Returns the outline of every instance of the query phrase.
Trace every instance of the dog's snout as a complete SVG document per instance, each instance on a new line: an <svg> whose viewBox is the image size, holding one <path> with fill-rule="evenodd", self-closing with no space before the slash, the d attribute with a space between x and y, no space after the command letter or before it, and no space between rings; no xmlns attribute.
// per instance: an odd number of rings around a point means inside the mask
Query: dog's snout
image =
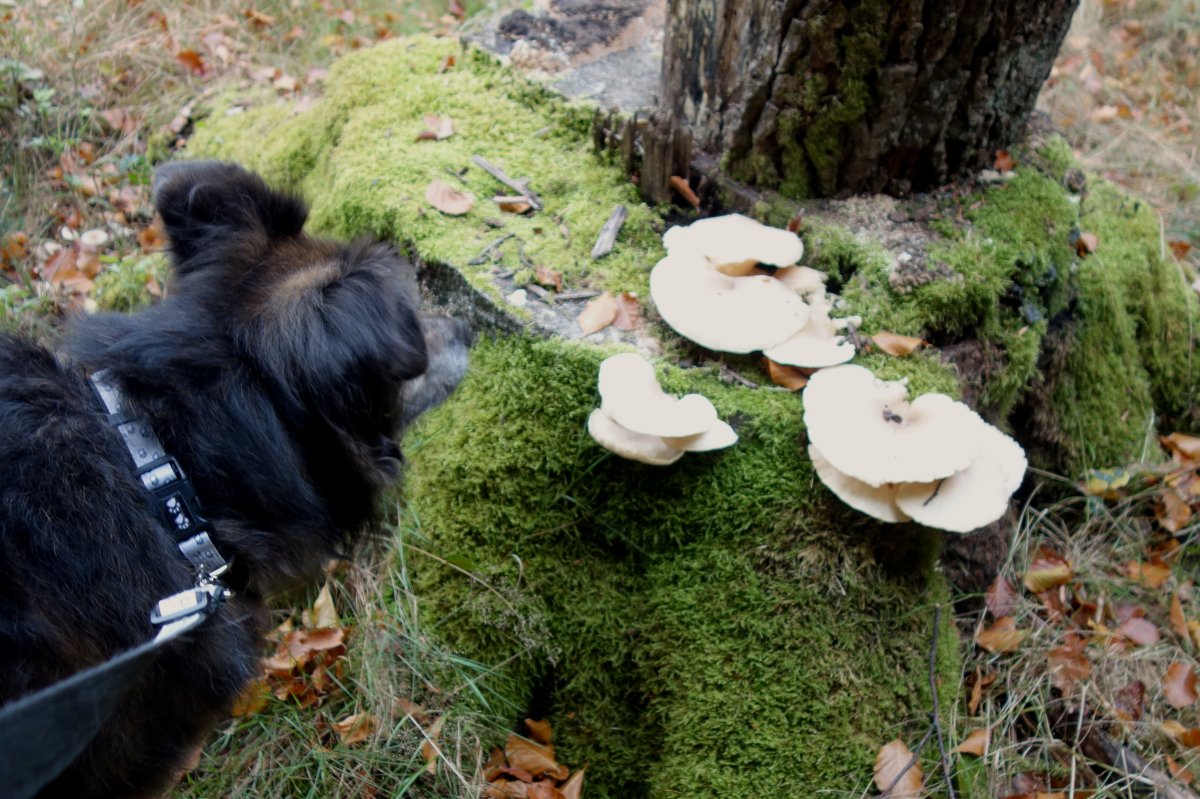
<svg viewBox="0 0 1200 799"><path fill-rule="evenodd" d="M427 367L424 374L404 384L403 392L404 406L401 427L405 427L424 411L438 405L450 395L466 373L469 347L473 341L473 333L469 325L462 320L444 316L422 316L421 321L427 352Z"/></svg>

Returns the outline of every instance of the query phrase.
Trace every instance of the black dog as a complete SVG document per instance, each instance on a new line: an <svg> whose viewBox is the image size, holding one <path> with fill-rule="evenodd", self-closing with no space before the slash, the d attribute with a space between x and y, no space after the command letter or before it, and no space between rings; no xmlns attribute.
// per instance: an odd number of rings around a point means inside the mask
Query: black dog
<svg viewBox="0 0 1200 799"><path fill-rule="evenodd" d="M304 236L305 205L236 166L211 162L184 162L159 169L153 196L171 242L173 277L168 298L136 315L95 315L75 322L62 359L26 341L0 337L0 706L101 662L154 636L148 613L160 599L192 587L196 573L134 469L133 451L109 419L86 375L98 372L119 391L124 412L148 425L189 477L211 528L211 540L230 568L222 579L235 592L206 623L163 648L83 754L39 795L61 797L153 796L167 789L176 771L257 672L266 615L263 598L318 573L327 559L345 553L374 517L378 492L398 475L402 459L395 440L403 424L450 392L465 368L468 333L457 321L421 319L409 265L384 244L345 245Z"/></svg>

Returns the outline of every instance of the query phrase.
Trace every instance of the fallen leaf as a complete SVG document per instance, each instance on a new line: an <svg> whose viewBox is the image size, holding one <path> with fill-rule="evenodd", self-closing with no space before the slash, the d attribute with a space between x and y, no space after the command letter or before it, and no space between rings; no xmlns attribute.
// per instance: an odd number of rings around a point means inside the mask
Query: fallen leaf
<svg viewBox="0 0 1200 799"><path fill-rule="evenodd" d="M350 746L366 740L375 734L380 725L380 719L368 713L360 713L351 715L332 725L334 730L344 745Z"/></svg>
<svg viewBox="0 0 1200 799"><path fill-rule="evenodd" d="M982 674L980 669L976 668L972 675L968 677L971 687L970 696L968 700L968 711L969 715L975 715L981 701L983 690L995 682L998 676L996 672L990 672L986 674Z"/></svg>
<svg viewBox="0 0 1200 799"><path fill-rule="evenodd" d="M397 706L404 715L411 716L418 724L423 725L428 721L428 717L424 707L404 697L397 698Z"/></svg>
<svg viewBox="0 0 1200 799"><path fill-rule="evenodd" d="M553 288L556 292L561 292L563 287L563 277L561 273L557 271L549 269L540 265L535 265L534 269L535 275L535 280L538 284L548 288Z"/></svg>
<svg viewBox="0 0 1200 799"><path fill-rule="evenodd" d="M962 753L981 757L985 755L989 744L990 736L990 730L987 728L981 728L970 733L964 741L957 747L955 751Z"/></svg>
<svg viewBox="0 0 1200 799"><path fill-rule="evenodd" d="M426 190L425 198L433 207L445 214L455 216L466 214L474 206L474 196L458 191L449 185L439 180L433 180Z"/></svg>
<svg viewBox="0 0 1200 799"><path fill-rule="evenodd" d="M1194 646L1200 649L1200 621L1190 620L1187 623L1188 629Z"/></svg>
<svg viewBox="0 0 1200 799"><path fill-rule="evenodd" d="M426 770L430 775L435 774L438 755L437 743L444 723L444 716L439 716L425 732L425 739L421 745L421 753L426 762Z"/></svg>
<svg viewBox="0 0 1200 799"><path fill-rule="evenodd" d="M1000 150L996 152L993 164L993 168L1000 172L1009 172L1013 170L1015 166L1015 162L1007 150Z"/></svg>
<svg viewBox="0 0 1200 799"><path fill-rule="evenodd" d="M492 199L502 211L515 214L523 214L531 210L532 206L527 196L523 195L514 195L508 196L498 195Z"/></svg>
<svg viewBox="0 0 1200 799"><path fill-rule="evenodd" d="M1071 564L1059 555L1049 550L1039 550L1038 556L1031 562L1023 580L1025 586L1031 593L1040 594L1063 585L1069 581L1073 575L1073 570Z"/></svg>
<svg viewBox="0 0 1200 799"><path fill-rule="evenodd" d="M1047 654L1052 685L1057 688L1065 695L1072 695L1077 682L1090 676L1092 672L1092 666L1086 654L1086 642L1080 635L1068 634L1060 646L1050 650Z"/></svg>
<svg viewBox="0 0 1200 799"><path fill-rule="evenodd" d="M641 318L641 307L637 295L631 292L622 292L616 295L617 307L617 312L611 324L618 329L625 331L630 331L636 328Z"/></svg>
<svg viewBox="0 0 1200 799"><path fill-rule="evenodd" d="M180 50L175 54L175 58L197 76L204 76L206 71L206 67L202 57L194 50Z"/></svg>
<svg viewBox="0 0 1200 799"><path fill-rule="evenodd" d="M976 634L975 639L976 643L987 651L994 653L1009 653L1017 650L1028 632L1017 630L1013 616L1006 616L999 619L989 628L982 630Z"/></svg>
<svg viewBox="0 0 1200 799"><path fill-rule="evenodd" d="M560 790L564 799L581 799L584 780L584 770L581 769L573 773L569 779L561 786Z"/></svg>
<svg viewBox="0 0 1200 799"><path fill-rule="evenodd" d="M449 0L447 7L447 13L461 20L466 16L466 10L459 0Z"/></svg>
<svg viewBox="0 0 1200 799"><path fill-rule="evenodd" d="M874 781L877 788L891 799L919 799L923 789L923 774L919 762L914 762L915 756L903 742L898 739L885 744L879 751L874 766Z"/></svg>
<svg viewBox="0 0 1200 799"><path fill-rule="evenodd" d="M1198 679L1193 665L1179 662L1175 662L1169 666L1162 682L1163 694L1168 704L1178 709L1188 707L1197 701L1197 687Z"/></svg>
<svg viewBox="0 0 1200 799"><path fill-rule="evenodd" d="M28 256L28 236L22 231L14 231L7 234L0 245L0 261L5 265L12 265Z"/></svg>
<svg viewBox="0 0 1200 799"><path fill-rule="evenodd" d="M440 117L436 115L426 114L423 118L426 127L417 137L417 141L428 140L444 140L454 135L455 131L451 117Z"/></svg>
<svg viewBox="0 0 1200 799"><path fill-rule="evenodd" d="M1169 616L1171 629L1186 641L1190 638L1189 631L1186 618L1184 614L1178 590L1172 596Z"/></svg>
<svg viewBox="0 0 1200 799"><path fill-rule="evenodd" d="M1075 243L1076 252L1078 256L1084 257L1096 251L1099 242L1098 238L1094 233L1088 232L1081 232Z"/></svg>
<svg viewBox="0 0 1200 799"><path fill-rule="evenodd" d="M564 780L569 774L569 769L555 760L553 747L528 740L514 734L510 734L504 748L509 764L529 771L535 779L544 776L550 776L557 780Z"/></svg>
<svg viewBox="0 0 1200 799"><path fill-rule="evenodd" d="M1155 506L1156 517L1162 527L1173 534L1184 528L1190 521L1193 514L1190 504L1186 498L1182 496L1176 488L1170 487L1165 487L1159 492Z"/></svg>
<svg viewBox="0 0 1200 799"><path fill-rule="evenodd" d="M1128 721L1138 721L1142 716L1144 706L1145 686L1140 680L1134 680L1115 693L1113 700L1113 705L1123 720Z"/></svg>
<svg viewBox="0 0 1200 799"><path fill-rule="evenodd" d="M167 241L161 229L158 224L153 224L142 229L138 232L137 237L140 247L147 252L155 252L164 249L167 245Z"/></svg>
<svg viewBox="0 0 1200 799"><path fill-rule="evenodd" d="M315 629L337 627L341 621L333 602L328 579L320 590L311 610L309 627Z"/></svg>
<svg viewBox="0 0 1200 799"><path fill-rule="evenodd" d="M273 87L278 91L284 94L288 94L296 92L300 86L299 80L287 74L281 74L272 81Z"/></svg>
<svg viewBox="0 0 1200 799"><path fill-rule="evenodd" d="M1121 567L1129 578L1152 590L1158 590L1171 576L1171 567L1160 559L1155 559L1147 562L1131 561Z"/></svg>
<svg viewBox="0 0 1200 799"><path fill-rule="evenodd" d="M778 363L764 356L764 360L768 374L773 383L786 388L791 391L799 391L805 387L810 376L797 367Z"/></svg>
<svg viewBox="0 0 1200 799"><path fill-rule="evenodd" d="M906 336L889 332L879 332L870 337L876 346L884 352L895 357L903 357L911 354L922 345L927 344L924 340L914 337Z"/></svg>
<svg viewBox="0 0 1200 799"><path fill-rule="evenodd" d="M1189 242L1181 240L1168 240L1167 244L1175 258L1180 261L1184 260L1192 248Z"/></svg>
<svg viewBox="0 0 1200 799"><path fill-rule="evenodd" d="M1174 779L1187 784L1194 782L1196 778L1195 774L1185 767L1181 765L1170 756L1166 754L1165 758L1168 769Z"/></svg>
<svg viewBox="0 0 1200 799"><path fill-rule="evenodd" d="M456 56L451 54L444 57L440 63L437 71L440 75L456 65Z"/></svg>
<svg viewBox="0 0 1200 799"><path fill-rule="evenodd" d="M272 695L265 679L259 679L246 686L236 699L230 712L231 716L238 718L253 715L261 711L266 705Z"/></svg>
<svg viewBox="0 0 1200 799"><path fill-rule="evenodd" d="M246 9L243 13L246 18L255 26L263 27L272 26L275 22L275 18L268 14L252 9Z"/></svg>
<svg viewBox="0 0 1200 799"><path fill-rule="evenodd" d="M691 188L687 179L673 174L669 179L670 186L684 198L694 209L699 210L700 206L700 201L698 197Z"/></svg>
<svg viewBox="0 0 1200 799"><path fill-rule="evenodd" d="M527 795L528 799L563 799L563 795L557 788L554 783L545 781L531 783L528 788Z"/></svg>
<svg viewBox="0 0 1200 799"><path fill-rule="evenodd" d="M1119 635L1123 636L1130 641L1136 644L1146 646L1152 645L1158 642L1160 638L1160 633L1158 627L1148 619L1135 617L1126 620L1114 631Z"/></svg>
<svg viewBox="0 0 1200 799"><path fill-rule="evenodd" d="M604 292L587 303L577 319L584 336L590 335L603 329L613 323L619 310L616 297L610 292Z"/></svg>
<svg viewBox="0 0 1200 799"><path fill-rule="evenodd" d="M533 777L527 770L513 766L507 765L497 765L485 771L485 777L488 782L494 782L499 779L510 777L517 781L528 783L533 783Z"/></svg>
<svg viewBox="0 0 1200 799"><path fill-rule="evenodd" d="M100 112L100 115L114 133L119 133L127 136L136 133L138 129L138 121L126 108L114 107Z"/></svg>
<svg viewBox="0 0 1200 799"><path fill-rule="evenodd" d="M1012 615L1016 611L1017 595L1014 587L1008 579L1002 575L997 575L990 586L985 591L985 601L987 609L996 618Z"/></svg>

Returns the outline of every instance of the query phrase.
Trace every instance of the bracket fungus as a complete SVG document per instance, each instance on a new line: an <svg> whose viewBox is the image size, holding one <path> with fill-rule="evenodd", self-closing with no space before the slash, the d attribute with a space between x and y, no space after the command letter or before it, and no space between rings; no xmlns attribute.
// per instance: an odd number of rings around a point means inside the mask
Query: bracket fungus
<svg viewBox="0 0 1200 799"><path fill-rule="evenodd" d="M845 363L852 359L856 353L855 347L839 334L839 324L829 316L834 304L824 295L823 283L818 293L814 292L809 302L809 319L806 325L792 337L780 344L763 351L764 356L777 363L805 368L823 368Z"/></svg>
<svg viewBox="0 0 1200 799"><path fill-rule="evenodd" d="M698 220L687 226L677 226L670 229L662 237L669 256L696 256L706 259L712 268L747 263L784 267L797 263L803 255L804 249L802 241L795 233L764 225L751 218L736 213Z"/></svg>
<svg viewBox="0 0 1200 799"><path fill-rule="evenodd" d="M856 366L842 366L817 372L810 380L804 391L805 422L810 442L809 452L819 479L845 503L884 522L912 521L962 534L994 522L1003 515L1010 497L1021 485L1027 463L1023 450L1014 440L990 425L964 404L942 394L925 394L909 402L905 383L878 381L869 370Z"/></svg>
<svg viewBox="0 0 1200 799"><path fill-rule="evenodd" d="M603 447L623 457L652 465L670 465L686 452L710 451L730 446L738 440L736 432L726 423L720 420L711 402L700 394L689 394L679 398L666 394L658 383L652 364L633 353L624 353L607 358L601 365L598 378L601 407L589 414L588 433Z"/></svg>

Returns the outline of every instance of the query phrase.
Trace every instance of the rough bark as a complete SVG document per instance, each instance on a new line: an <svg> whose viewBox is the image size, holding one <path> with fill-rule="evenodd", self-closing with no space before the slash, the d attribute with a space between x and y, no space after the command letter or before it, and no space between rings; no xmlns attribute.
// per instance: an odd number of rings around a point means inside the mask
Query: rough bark
<svg viewBox="0 0 1200 799"><path fill-rule="evenodd" d="M663 99L678 121L689 125L698 146L721 156L732 177L796 197L883 191L900 194L941 184L963 171L979 167L1018 137L1061 43L1078 0L898 0L671 0L663 59Z"/></svg>

